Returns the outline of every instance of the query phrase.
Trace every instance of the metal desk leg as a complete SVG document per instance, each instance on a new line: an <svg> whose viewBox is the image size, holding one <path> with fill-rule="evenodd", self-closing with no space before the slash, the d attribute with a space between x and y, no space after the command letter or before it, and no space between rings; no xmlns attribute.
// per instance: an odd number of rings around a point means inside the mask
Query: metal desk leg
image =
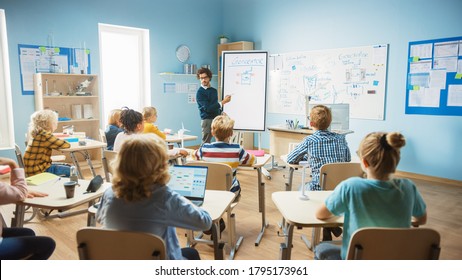
<svg viewBox="0 0 462 280"><path fill-rule="evenodd" d="M285 184L285 191L290 191L292 190L293 178L294 170L295 172L296 168L290 166L289 169L288 179L286 183ZM282 232L285 236L286 232L286 229L285 220L283 216L281 223L280 221L279 227L282 229Z"/></svg>
<svg viewBox="0 0 462 280"><path fill-rule="evenodd" d="M82 153L84 156L86 160L88 165L90 168L90 170L94 178L96 175L96 173L92 164L91 158L90 155L87 150L83 150L85 151L82 151Z"/></svg>
<svg viewBox="0 0 462 280"><path fill-rule="evenodd" d="M23 227L24 223L25 208L27 208L23 205L20 205L16 204L15 211L15 215L12 219L11 223L11 227Z"/></svg>
<svg viewBox="0 0 462 280"><path fill-rule="evenodd" d="M287 230L287 234L285 238L285 248L283 248L284 250L282 255L281 253L281 259L288 260L292 259L291 258L291 254L293 237L294 226L293 224L289 224Z"/></svg>
<svg viewBox="0 0 462 280"><path fill-rule="evenodd" d="M212 225L212 233L214 252L214 256L215 260L223 260L224 258L223 250L224 246L224 243L219 241L218 232L218 228L215 222Z"/></svg>
<svg viewBox="0 0 462 280"><path fill-rule="evenodd" d="M257 169L258 177L258 186L259 206L259 212L261 212L262 216L262 227L260 232L255 242L255 246L258 246L263 236L265 229L268 225L266 222L265 200L265 183L262 182L262 177L261 179L262 174L260 166L259 168L255 168Z"/></svg>
<svg viewBox="0 0 462 280"><path fill-rule="evenodd" d="M70 153L70 154L72 161L74 165L77 169L79 177L79 179L84 179L83 174L82 172L79 164L74 151L73 151L71 152Z"/></svg>

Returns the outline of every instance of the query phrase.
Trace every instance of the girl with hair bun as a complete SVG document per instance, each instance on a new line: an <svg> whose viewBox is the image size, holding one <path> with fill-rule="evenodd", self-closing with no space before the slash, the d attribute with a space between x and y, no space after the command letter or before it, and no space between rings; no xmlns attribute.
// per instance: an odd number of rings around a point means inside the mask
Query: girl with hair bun
<svg viewBox="0 0 462 280"><path fill-rule="evenodd" d="M351 236L356 230L367 227L410 228L412 218L419 224L425 224L427 215L426 210L426 205L421 195L412 181L408 179L391 178L400 160L400 150L405 144L405 138L401 133L397 132L386 133L382 132L375 132L367 135L361 142L357 152L361 162L362 168L368 178L353 177L341 182L318 210L315 216L320 219L327 219L333 215L339 216L344 214L344 223L342 247L331 243L320 243L315 250L315 259L345 259Z"/></svg>

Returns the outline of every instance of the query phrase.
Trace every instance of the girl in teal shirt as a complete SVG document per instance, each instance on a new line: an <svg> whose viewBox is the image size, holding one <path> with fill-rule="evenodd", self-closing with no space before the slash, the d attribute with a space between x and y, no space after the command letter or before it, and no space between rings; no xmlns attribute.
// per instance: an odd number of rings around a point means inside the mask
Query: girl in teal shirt
<svg viewBox="0 0 462 280"><path fill-rule="evenodd" d="M344 225L343 238L341 247L328 242L319 244L315 250L315 259L345 259L351 236L357 229L368 227L407 228L411 226L411 220L413 216L418 224L426 224L426 205L413 182L407 179L393 179L392 175L395 171L400 159L400 148L405 145L405 139L403 135L397 132L387 133L377 132L368 134L362 141L358 152L363 170L367 175L366 179L357 177L348 179L340 183L335 189L331 196L326 199L325 204L318 209L316 216L320 219L326 219L334 215L339 216L344 214Z"/></svg>

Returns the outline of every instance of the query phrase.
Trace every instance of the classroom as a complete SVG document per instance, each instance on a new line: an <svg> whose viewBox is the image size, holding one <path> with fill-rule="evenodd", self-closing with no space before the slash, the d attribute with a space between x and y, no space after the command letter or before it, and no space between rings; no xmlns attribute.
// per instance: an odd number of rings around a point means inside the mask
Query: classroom
<svg viewBox="0 0 462 280"><path fill-rule="evenodd" d="M217 54L218 37L224 33L231 42L246 41L255 43L253 49L266 51L271 55L378 45L387 45L385 93L382 117L377 119L349 118L349 129L355 132L345 136L353 158L363 136L374 131L400 131L406 138L406 146L401 152L401 160L397 168L400 176L427 181L427 193L438 197L438 187L445 184L456 201L461 199L462 175L462 150L459 139L462 132L461 106L450 114L439 113L413 113L407 110L409 63L409 44L413 42L461 37L462 16L462 0L364 1L360 0L342 1L289 0L284 2L273 0L178 0L162 1L136 0L132 1L84 0L74 2L62 1L0 0L0 7L5 13L11 83L14 139L16 143L23 143L30 116L35 110L34 94L24 94L22 72L18 52L18 45L46 46L50 44L65 48L84 48L89 50L91 73L99 76L100 86L104 74L101 70L102 57L99 30L99 24L145 29L149 31L149 61L145 61L150 73L149 84L150 92L146 106L156 106L159 117L157 126L177 131L187 127L188 134L200 136L195 140L184 143L189 147L197 148L201 143L201 122L196 103L189 94L170 92L166 87L174 83L189 86L200 83L195 76L177 78L169 73L184 73L185 66L178 58L178 46L188 46L189 56L187 63L198 65L209 65L213 73L212 86L217 87L219 58ZM276 113L267 109L265 117L266 130L253 133L251 147L271 151L269 126L283 124L288 119L304 120L304 114ZM460 207L455 204L448 222L444 227L454 236L456 229L448 229L453 222L458 228L462 225ZM450 244L454 251L442 259L462 259L462 246ZM274 171L272 181L282 184L279 188L271 186L267 191L283 189L282 171ZM13 149L0 150L0 157L16 158ZM99 111L102 129L106 118L101 106ZM279 248L273 248L271 259L277 259ZM457 70L462 71L460 49ZM243 180L255 185L253 173L252 178ZM119 79L115 86L123 86L124 80ZM277 212L270 223L276 224ZM252 236L243 242L253 243ZM134 70L125 66L124 71L129 72ZM294 252L294 257L305 258ZM270 197L266 204L272 204Z"/></svg>

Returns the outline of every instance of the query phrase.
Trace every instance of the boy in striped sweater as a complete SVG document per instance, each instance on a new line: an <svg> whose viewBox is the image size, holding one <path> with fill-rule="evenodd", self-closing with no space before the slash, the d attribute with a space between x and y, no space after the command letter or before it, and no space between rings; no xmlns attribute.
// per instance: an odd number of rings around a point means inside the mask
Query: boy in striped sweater
<svg viewBox="0 0 462 280"><path fill-rule="evenodd" d="M256 161L255 156L246 152L245 149L236 143L228 143L233 133L234 121L227 116L223 115L220 115L215 117L211 126L211 132L217 141L212 143L204 143L199 149L195 151L195 158L198 160L202 160L212 162L218 162L227 164L233 169L233 182L231 191L236 193L237 197L240 193L240 184L236 177L236 170L239 165L252 166Z"/></svg>

